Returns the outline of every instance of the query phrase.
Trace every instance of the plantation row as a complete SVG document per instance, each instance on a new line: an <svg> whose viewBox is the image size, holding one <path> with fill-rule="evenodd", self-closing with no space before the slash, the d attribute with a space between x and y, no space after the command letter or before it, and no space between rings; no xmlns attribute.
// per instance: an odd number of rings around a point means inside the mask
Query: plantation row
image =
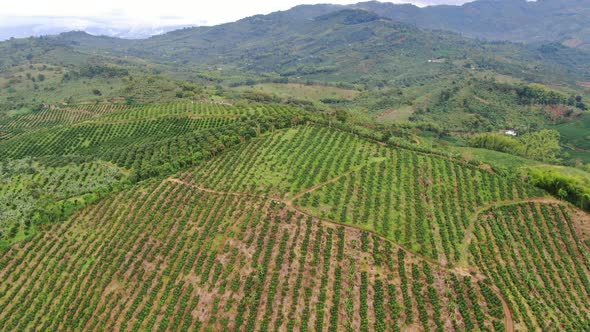
<svg viewBox="0 0 590 332"><path fill-rule="evenodd" d="M96 121L125 121L173 116L213 117L230 117L253 116L261 115L272 116L279 114L290 113L294 108L283 105L261 105L233 106L208 103L188 103L184 102L182 103L159 104L147 105L139 108L135 108L114 113L102 117Z"/></svg>
<svg viewBox="0 0 590 332"><path fill-rule="evenodd" d="M201 162L230 146L238 144L270 130L296 125L305 118L294 114L286 114L282 116L237 120L225 118L181 119L163 119L121 124L84 124L55 129L26 136L30 140L36 139L37 145L28 146L18 143L25 138L20 137L0 145L0 150L11 151L2 157L42 156L43 158L6 161L6 165L18 166L16 170L6 167L3 176L5 186L0 190L1 200L7 207L0 212L3 221L0 225L0 246L27 237L41 224L61 220L76 210L119 187L121 182L125 183L173 173ZM121 172L116 166L106 164L103 160L111 161L129 170L121 181ZM104 173L105 169L112 169L114 174ZM101 167L88 167L88 165L100 165ZM19 152L19 147L26 148Z"/></svg>
<svg viewBox="0 0 590 332"><path fill-rule="evenodd" d="M294 203L317 216L375 231L424 255L450 262L461 260L460 244L463 239L465 230L472 221L476 209L491 202L513 200L543 194L518 180L499 177L487 172L442 158L419 154L412 151L388 148L333 129L316 126L307 126L278 132L263 140L256 140L198 166L195 170L182 175L183 180L200 186L222 191L253 193L286 199L295 199Z"/></svg>
<svg viewBox="0 0 590 332"><path fill-rule="evenodd" d="M20 235L25 237L37 224L57 219L66 215L68 211L84 205L97 199L97 194L111 191L112 186L125 180L126 175L116 166L101 162L96 162L77 164L70 164L59 167L49 167L30 160L17 160L19 161L0 162L0 222L0 242L9 241Z"/></svg>
<svg viewBox="0 0 590 332"><path fill-rule="evenodd" d="M118 194L82 211L70 221L57 225L28 241L16 244L0 257L0 330L115 330L136 331L217 330L264 331L270 330L397 331L413 326L426 330L504 330L502 304L486 284L452 274L420 260L392 244L368 233L351 228L326 224L301 214L276 201L205 193L189 185L165 181L158 185L148 185Z"/></svg>
<svg viewBox="0 0 590 332"><path fill-rule="evenodd" d="M514 319L520 322L520 327L525 330L584 331L590 330L590 250L578 236L568 209L562 205L551 204L525 203L495 208L482 215L474 230L475 238L469 247L472 263L480 268L482 272L489 276L508 299Z"/></svg>
<svg viewBox="0 0 590 332"><path fill-rule="evenodd" d="M492 202L514 200L542 194L533 188L516 179L500 177L473 167L469 167L441 158L423 155L409 151L388 149L383 160L361 168L302 196L295 203L311 213L340 222L374 230L383 235L407 246L414 251L438 259L444 256L444 261L455 262L461 259L460 245L477 208Z"/></svg>
<svg viewBox="0 0 590 332"><path fill-rule="evenodd" d="M261 140L252 141L238 149L229 152L199 166L196 170L186 174L186 179L207 187L227 191L257 193L279 197L287 197L312 186L323 182L379 158L385 148L365 141L335 130L318 126L306 126L278 132Z"/></svg>
<svg viewBox="0 0 590 332"><path fill-rule="evenodd" d="M173 118L167 119L148 120L128 123L87 124L77 125L37 132L0 143L0 153L7 158L21 159L19 158L52 155L62 155L79 153L85 150L95 150L99 148L125 146L131 143L137 144L144 141L170 137L190 132L227 125L233 121L232 119L218 118L192 119L186 118Z"/></svg>
<svg viewBox="0 0 590 332"><path fill-rule="evenodd" d="M94 105L69 107L54 107L37 112L9 117L0 118L0 133L5 133L6 137L0 137L0 140L9 138L15 135L24 133L32 130L57 126L77 123L113 112L119 111L125 106L117 104L98 104Z"/></svg>
<svg viewBox="0 0 590 332"><path fill-rule="evenodd" d="M228 148L248 141L252 138L274 130L295 126L305 120L305 115L287 114L279 116L237 120L226 126L191 132L171 138L151 141L143 144L135 144L131 143L127 146L112 149L99 153L102 159L111 161L123 167L132 169L136 178L140 179L171 174L194 165L201 164L203 160L216 155Z"/></svg>

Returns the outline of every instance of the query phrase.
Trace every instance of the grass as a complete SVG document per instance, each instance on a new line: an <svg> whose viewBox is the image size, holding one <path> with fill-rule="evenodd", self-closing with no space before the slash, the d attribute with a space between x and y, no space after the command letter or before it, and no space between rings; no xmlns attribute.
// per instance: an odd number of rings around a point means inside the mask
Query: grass
<svg viewBox="0 0 590 332"><path fill-rule="evenodd" d="M562 140L565 145L572 146L579 149L584 149L589 151L585 151L590 153L590 113L586 112L577 120L570 122L554 126L554 129L558 130L561 134Z"/></svg>
<svg viewBox="0 0 590 332"><path fill-rule="evenodd" d="M390 122L409 121L410 117L414 114L414 108L411 106L402 106L398 108L394 108L386 110L376 118L380 122Z"/></svg>
<svg viewBox="0 0 590 332"><path fill-rule="evenodd" d="M240 91L248 91L250 90L263 92L273 94L282 98L292 98L313 101L320 101L323 99L334 99L351 100L357 97L360 93L360 91L335 87L320 85L308 85L296 83L289 83L285 84L275 83L266 83L264 84L258 84L251 87L245 86L235 88Z"/></svg>
<svg viewBox="0 0 590 332"><path fill-rule="evenodd" d="M491 150L467 147L451 147L452 151L460 153L465 160L475 160L483 162L492 166L493 167L498 167L506 169L517 169L522 167L538 165L541 164L536 161L505 153Z"/></svg>

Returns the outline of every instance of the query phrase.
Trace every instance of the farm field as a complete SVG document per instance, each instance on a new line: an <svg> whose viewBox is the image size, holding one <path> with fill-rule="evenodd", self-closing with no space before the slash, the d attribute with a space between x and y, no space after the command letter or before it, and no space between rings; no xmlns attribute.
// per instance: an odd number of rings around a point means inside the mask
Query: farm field
<svg viewBox="0 0 590 332"><path fill-rule="evenodd" d="M93 104L81 118L69 108L45 110L12 124L24 132L0 142L4 160L1 165L0 199L3 203L0 276L8 281L0 286L0 330L263 330L395 331L414 330L478 330L501 331L562 328L575 331L588 326L589 309L583 299L588 295L590 225L580 214L519 179L505 176L431 152L399 148L336 128L294 107L254 104L243 106L197 103L105 107ZM543 241L541 235L555 227L560 231ZM533 251L539 240L550 248ZM567 293L567 301L557 299L561 291ZM525 229L532 236L519 238ZM540 263L549 256L553 263ZM505 234L515 239L507 244Z"/></svg>
<svg viewBox="0 0 590 332"><path fill-rule="evenodd" d="M0 285L0 330L90 330L327 330L332 331L475 330L508 331L541 328L579 330L589 325L588 291L590 223L571 209L523 183L440 157L387 146L317 124L272 131L230 148L185 171L160 179L148 180L103 199L9 247L1 248L0 277L9 281ZM567 295L568 304L558 298L560 293ZM536 272L540 279L527 277Z"/></svg>
<svg viewBox="0 0 590 332"><path fill-rule="evenodd" d="M335 4L294 0L290 10L277 2L210 4L205 0L179 7L163 2L145 2L138 10L128 1L93 3L95 11L72 2L65 13L21 4L0 7L13 24L0 24L0 332L41 331L209 332L224 331L249 332L463 332L590 332L590 68L590 2L581 0L505 1L483 0L415 0ZM50 8L61 9L58 0Z"/></svg>
<svg viewBox="0 0 590 332"><path fill-rule="evenodd" d="M587 299L590 295L590 262L588 234L572 221L572 211L559 204L545 204L529 202L493 208L481 215L473 231L475 237L470 245L470 260L479 267L481 272L490 277L497 287L508 297L513 317L518 317L522 330L565 330L578 331L587 330L590 325L590 306ZM589 225L586 219L585 228Z"/></svg>
<svg viewBox="0 0 590 332"><path fill-rule="evenodd" d="M294 128L274 134L268 139L250 141L246 146L204 163L182 177L186 180L196 185L216 190L259 194L284 199L314 215L376 232L421 254L446 262L459 261L461 254L457 244L465 232L476 212L482 206L495 202L524 199L544 194L518 180L496 176L487 172L442 158L405 150L397 150L332 129L316 126Z"/></svg>
<svg viewBox="0 0 590 332"><path fill-rule="evenodd" d="M562 137L565 144L577 148L582 149L586 152L590 151L590 139L588 133L590 129L590 115L586 113L581 116L580 119L567 123L555 126L555 127L560 133Z"/></svg>
<svg viewBox="0 0 590 332"><path fill-rule="evenodd" d="M44 224L55 221L82 207L99 199L101 195L126 182L129 175L128 171L106 162L88 162L62 161L56 165L45 164L31 159L0 162L0 204L2 208L0 212L0 246L27 237Z"/></svg>
<svg viewBox="0 0 590 332"><path fill-rule="evenodd" d="M467 276L457 274L422 260L388 241L357 229L329 224L299 212L278 201L232 194L211 193L173 179L119 194L79 213L73 219L8 250L0 260L0 276L11 281L0 285L0 328L12 330L40 327L44 329L175 330L203 329L256 330L295 330L324 328L328 330L381 331L401 330L406 328L447 329L493 328L504 325L504 316L501 303L492 294L488 302L479 284ZM26 302L18 306L14 300L26 298ZM24 265L18 262L37 262Z"/></svg>
<svg viewBox="0 0 590 332"><path fill-rule="evenodd" d="M309 85L297 83L288 83L284 84L276 83L267 83L251 86L242 86L235 89L239 91L256 91L273 94L281 98L295 98L309 101L336 100L351 100L360 95L360 91L356 90L313 84Z"/></svg>
<svg viewBox="0 0 590 332"><path fill-rule="evenodd" d="M109 193L142 179L173 172L208 157L230 145L239 143L264 132L274 126L280 127L290 125L296 111L291 108L282 106L261 106L237 107L213 104L178 103L146 106L106 105L79 106L72 108L51 108L37 113L22 115L29 118L11 122L14 127L24 131L22 134L0 141L0 197L3 207L0 213L0 244L8 243L25 238L35 232L39 225L49 221L54 222L66 218L73 212Z"/></svg>

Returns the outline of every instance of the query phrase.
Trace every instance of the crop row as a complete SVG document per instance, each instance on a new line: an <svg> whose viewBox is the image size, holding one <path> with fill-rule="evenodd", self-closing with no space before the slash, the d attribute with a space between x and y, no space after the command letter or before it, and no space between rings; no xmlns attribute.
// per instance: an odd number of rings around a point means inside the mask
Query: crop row
<svg viewBox="0 0 590 332"><path fill-rule="evenodd" d="M581 331L590 328L590 306L588 300L590 296L590 264L588 247L581 242L577 235L567 208L556 204L523 203L493 209L482 215L474 230L476 239L470 246L471 260L486 273L507 297L514 314L526 329ZM484 295L494 301L493 297L484 287Z"/></svg>
<svg viewBox="0 0 590 332"><path fill-rule="evenodd" d="M0 119L0 132L5 132L7 136L0 139L7 139L18 134L33 130L77 123L101 116L107 114L121 110L125 106L116 104L98 104L94 105L90 105L67 107L52 107L44 109L40 111L26 114L7 117Z"/></svg>
<svg viewBox="0 0 590 332"><path fill-rule="evenodd" d="M285 105L256 105L234 106L209 103L171 103L169 104L155 104L142 106L119 112L112 113L95 120L98 121L120 121L145 119L174 116L214 117L228 117L257 116L261 115L270 116L292 112L293 108Z"/></svg>
<svg viewBox="0 0 590 332"><path fill-rule="evenodd" d="M299 199L296 203L320 216L341 222L370 228L423 254L438 258L443 255L447 261L456 261L461 259L459 245L477 207L491 202L512 200L536 194L534 190L520 181L497 176L481 170L456 163L446 159L418 154L410 151L391 149L379 160L328 183L318 190L308 193Z"/></svg>
<svg viewBox="0 0 590 332"><path fill-rule="evenodd" d="M364 164L372 158L377 158L384 148L370 144L363 140L342 132L319 126L306 126L278 132L264 139L253 141L237 149L224 154L202 165L192 172L186 175L186 180L220 190L266 194L270 196L288 197L300 191L340 175Z"/></svg>
<svg viewBox="0 0 590 332"><path fill-rule="evenodd" d="M254 193L291 200L315 215L343 223L369 228L397 242L402 243L416 251L434 258L454 262L463 258L460 244L476 210L481 206L493 202L514 200L543 194L519 180L501 177L485 171L435 156L426 155L407 150L388 148L337 130L318 126L306 126L278 132L264 139L252 141L198 166L195 170L182 175L183 180L201 186L223 191Z"/></svg>
<svg viewBox="0 0 590 332"><path fill-rule="evenodd" d="M459 315L443 305L433 306L425 298L436 299L437 303L449 303L465 292L454 284L454 280L473 289L475 298L481 301L485 327L490 327L492 320L478 285L422 262L417 258L374 236L366 236L364 245L359 240L361 231L321 223L291 210L284 203L227 195L208 194L188 185L166 181L158 185L147 185L132 191L125 191L82 211L72 220L55 226L28 241L16 244L0 258L0 276L4 281L0 286L0 330L193 330L207 327L216 330L313 330L317 329L390 330L420 324L427 330L452 322L459 329L464 328L462 315L469 315L475 322L476 312L471 304ZM377 252L384 267L378 271L364 269L363 265L373 266ZM405 287L396 279L408 284L407 300L399 290ZM467 303L473 299L465 294Z"/></svg>
<svg viewBox="0 0 590 332"><path fill-rule="evenodd" d="M78 153L82 151L118 147L131 143L137 143L145 140L171 137L193 131L227 125L233 120L217 118L199 119L179 118L175 119L169 119L149 120L129 123L95 124L76 125L34 133L6 141L0 146L0 151L8 158L17 159L32 156L59 155Z"/></svg>

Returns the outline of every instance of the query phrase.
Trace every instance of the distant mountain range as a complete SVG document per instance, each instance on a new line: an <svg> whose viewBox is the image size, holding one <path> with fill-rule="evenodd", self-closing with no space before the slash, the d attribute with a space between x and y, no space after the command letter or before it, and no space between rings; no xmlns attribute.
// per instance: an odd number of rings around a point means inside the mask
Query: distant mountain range
<svg viewBox="0 0 590 332"><path fill-rule="evenodd" d="M536 83L561 91L562 99L575 104L577 94L586 95L590 74L590 53L584 49L568 47L559 41L539 40L529 44L469 38L457 32L417 27L391 17L391 6L372 2L348 6L326 5L305 5L267 15L252 16L235 22L209 27L184 28L144 39L133 40L104 36L94 36L82 31L68 32L53 36L12 40L0 43L0 71L4 77L0 98L0 107L11 110L36 103L74 99L85 101L98 96L132 97L144 100L168 93L176 95L168 83L156 83L171 80L188 80L196 84L232 88L252 86L258 83L297 83L335 86L367 92L371 95L357 103L366 109L378 111L399 107L411 107L417 119L430 120L436 116L471 121L467 124L456 121L455 128L467 126L481 130L519 127L530 123L529 118L520 115L521 108L517 96L523 84ZM40 80L38 72L26 74L32 67L47 71ZM483 91L488 94L476 96L474 91ZM543 114L530 109L529 115ZM181 99L185 92L178 91ZM333 99L326 103L339 103Z"/></svg>
<svg viewBox="0 0 590 332"><path fill-rule="evenodd" d="M395 4L387 2L363 2L349 6L327 5L307 5L296 7L296 12L302 18L310 19L330 12L347 8L365 9L392 20L410 24L420 28L446 30L457 32L467 37L529 43L559 42L568 47L590 49L590 2L586 0L540 0L536 1L516 0L480 0L459 6L451 5L430 6L422 8L409 4ZM49 21L45 20L39 24L18 25L0 28L0 40L15 37L19 38L31 36L50 35L73 30L81 30L93 35L102 35L130 39L141 39L179 29L184 26L175 25L146 27L127 27L123 25L111 26L107 23L83 25L73 29L71 24L64 24L57 20Z"/></svg>
<svg viewBox="0 0 590 332"><path fill-rule="evenodd" d="M79 30L97 36L106 36L130 39L142 39L161 34L186 27L186 25L159 25L149 26L143 25L135 26L131 26L119 24L111 24L98 20L69 18L69 17L62 18L40 17L41 18L30 19L35 23L16 23L11 26L0 26L0 40L7 40L11 38L25 38L33 36L38 36L55 35L74 30Z"/></svg>
<svg viewBox="0 0 590 332"><path fill-rule="evenodd" d="M0 55L4 65L17 65L28 58L63 65L70 61L76 65L92 57L102 56L108 64L116 57L120 61L143 59L155 63L167 65L167 70L178 72L193 69L200 73L207 73L209 78L233 81L233 76L242 79L247 75L257 78L265 77L270 80L281 78L319 80L326 82L347 82L355 84L377 84L406 85L447 76L452 72L464 72L466 68L488 69L530 81L570 81L590 81L590 53L553 42L530 45L483 41L464 37L457 33L440 30L423 29L383 16L378 3L365 3L352 7L328 5L299 6L286 11L250 17L231 23L209 27L185 28L145 39L135 40L93 36L83 32L71 32L49 37L20 40L0 44ZM443 64L425 66L429 62Z"/></svg>
<svg viewBox="0 0 590 332"><path fill-rule="evenodd" d="M516 0L480 0L459 6L433 6L422 8L411 5L398 5L390 3L381 3L376 1L360 3L352 7L368 9L393 20L408 23L423 28L448 30L457 32L469 37L482 38L493 40L504 40L529 43L555 41L571 47L582 47L590 49L590 0L540 0L536 1Z"/></svg>

